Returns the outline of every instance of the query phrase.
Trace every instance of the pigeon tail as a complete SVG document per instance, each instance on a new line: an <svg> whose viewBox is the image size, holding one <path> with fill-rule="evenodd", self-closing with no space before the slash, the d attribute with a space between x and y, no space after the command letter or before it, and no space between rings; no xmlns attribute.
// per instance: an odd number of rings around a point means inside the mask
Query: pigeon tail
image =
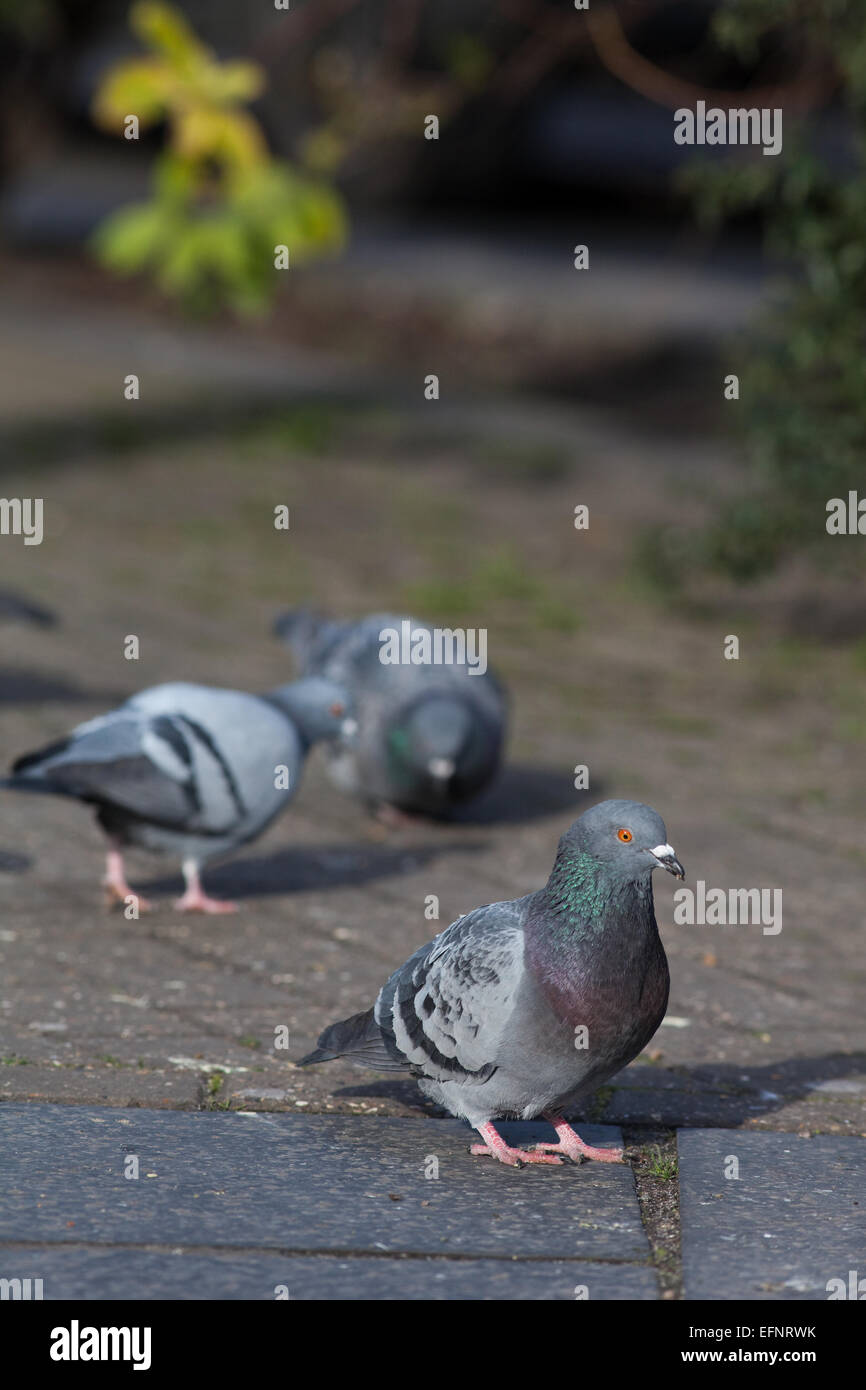
<svg viewBox="0 0 866 1390"><path fill-rule="evenodd" d="M71 739L63 739L36 751L21 756L13 763L9 775L0 779L0 788L5 790L24 791L55 795L78 796L77 791L58 778L52 778L49 765L52 759L63 755L71 746Z"/></svg>
<svg viewBox="0 0 866 1390"><path fill-rule="evenodd" d="M405 1060L389 1052L386 1041L374 1016L374 1009L370 1008L347 1019L330 1025L319 1037L316 1049L295 1063L298 1067L329 1061L347 1055L356 1064L376 1070L408 1070L408 1064Z"/></svg>
<svg viewBox="0 0 866 1390"><path fill-rule="evenodd" d="M330 620L325 618L310 608L303 607L298 609L283 612L274 620L273 632L285 642L304 670L312 655L313 650L324 629L337 626Z"/></svg>
<svg viewBox="0 0 866 1390"><path fill-rule="evenodd" d="M3 785L20 785L23 780L30 781L33 777L42 776L48 763L54 758L62 755L69 750L73 742L71 738L65 738L56 741L35 751L20 756L13 762L11 770L12 775Z"/></svg>

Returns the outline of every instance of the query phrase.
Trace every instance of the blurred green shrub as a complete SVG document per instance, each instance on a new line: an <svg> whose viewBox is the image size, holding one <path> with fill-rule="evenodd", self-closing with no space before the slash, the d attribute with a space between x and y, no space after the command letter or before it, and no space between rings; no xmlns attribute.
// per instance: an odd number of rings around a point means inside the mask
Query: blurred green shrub
<svg viewBox="0 0 866 1390"><path fill-rule="evenodd" d="M96 255L109 270L119 274L149 273L161 290L199 311L226 306L240 313L256 313L266 308L276 288L275 247L287 246L291 265L340 249L346 238L346 218L341 200L330 185L270 156L257 121L243 106L262 91L265 79L258 65L244 61L222 63L200 42L179 10L161 0L139 0L130 11L130 26L152 55L121 62L107 74L94 98L93 117L103 129L122 136L128 116L137 116L140 129L166 122L167 146L156 162L151 200L119 209L102 223L92 240Z"/></svg>
<svg viewBox="0 0 866 1390"><path fill-rule="evenodd" d="M52 0L30 0L26 6L22 6L19 0L0 0L0 30L26 42L37 42L52 31L57 21L57 12Z"/></svg>
<svg viewBox="0 0 866 1390"><path fill-rule="evenodd" d="M792 131L785 111L784 147L781 155L690 166L681 180L705 226L717 226L729 215L756 208L763 213L768 247L785 265L783 291L731 360L740 380L739 412L753 473L747 493L720 507L713 522L695 537L666 531L655 540L647 536L643 559L659 583L674 585L696 566L749 582L773 570L789 555L821 545L823 559L842 555L837 542L829 543L825 528L827 499L858 488L866 492L866 198L866 17L862 0L726 0L714 19L717 39L752 63L766 34L790 23L813 74L824 71L827 89L838 86L855 130L850 172L831 171L808 147L808 115ZM735 105L751 105L746 91Z"/></svg>

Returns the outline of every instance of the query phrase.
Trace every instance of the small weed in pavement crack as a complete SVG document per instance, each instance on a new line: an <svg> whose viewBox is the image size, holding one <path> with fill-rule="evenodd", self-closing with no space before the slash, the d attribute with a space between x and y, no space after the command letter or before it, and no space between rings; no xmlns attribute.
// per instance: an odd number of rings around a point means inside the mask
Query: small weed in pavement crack
<svg viewBox="0 0 866 1390"><path fill-rule="evenodd" d="M675 1130L631 1128L623 1131L627 1152L634 1174L641 1216L650 1244L653 1264L658 1273L663 1299L678 1299L682 1296L681 1246L677 1149Z"/></svg>

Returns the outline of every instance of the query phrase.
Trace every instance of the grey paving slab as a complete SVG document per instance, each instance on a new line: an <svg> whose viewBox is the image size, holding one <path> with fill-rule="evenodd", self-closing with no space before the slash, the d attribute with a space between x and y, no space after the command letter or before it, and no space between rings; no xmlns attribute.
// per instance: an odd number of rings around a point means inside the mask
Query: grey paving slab
<svg viewBox="0 0 866 1390"><path fill-rule="evenodd" d="M828 1281L841 1278L847 1286L852 1269L866 1275L866 1142L863 1138L763 1133L713 1129L679 1132L678 1137L684 1290L686 1299L828 1299ZM740 1175L726 1178L726 1171Z"/></svg>
<svg viewBox="0 0 866 1390"><path fill-rule="evenodd" d="M135 1069L120 1069L109 1066L66 1066L22 1064L5 1065L0 1072L0 1101L45 1101L127 1107L133 1105L177 1108L198 1107L201 1100L203 1073L177 1070L172 1074L143 1072Z"/></svg>
<svg viewBox="0 0 866 1390"><path fill-rule="evenodd" d="M160 1244L278 1249L302 1254L315 1251L519 1256L539 1258L646 1260L650 1251L639 1215L632 1174L628 1166L593 1163L516 1170L467 1153L472 1132L456 1121L106 1109L8 1104L0 1106L0 1170L5 1174L0 1202L1 1241ZM520 1143L551 1134L543 1123L502 1127ZM590 1143L620 1143L615 1128L585 1126ZM139 1156L139 1179L124 1178L126 1156Z"/></svg>
<svg viewBox="0 0 866 1390"><path fill-rule="evenodd" d="M0 1278L40 1280L43 1300L277 1300L308 1301L318 1299L348 1301L470 1300L571 1301L651 1300L659 1297L656 1276L649 1267L576 1261L551 1262L482 1259L306 1256L293 1257L256 1253L208 1254L107 1249L102 1250L57 1247L0 1249Z"/></svg>

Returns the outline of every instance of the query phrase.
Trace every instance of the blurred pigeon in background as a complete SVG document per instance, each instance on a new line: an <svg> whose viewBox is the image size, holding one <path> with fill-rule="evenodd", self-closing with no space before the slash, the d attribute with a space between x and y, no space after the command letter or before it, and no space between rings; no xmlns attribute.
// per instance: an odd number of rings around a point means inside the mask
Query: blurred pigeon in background
<svg viewBox="0 0 866 1390"><path fill-rule="evenodd" d="M233 911L236 905L210 898L202 891L200 865L257 837L284 808L295 794L308 749L318 740L339 738L351 705L347 693L331 681L316 677L290 683L262 696L188 683L169 683L143 690L114 711L77 726L64 740L18 758L4 787L69 796L96 805L98 821L111 840L104 883L110 901L136 897L126 880L121 847L131 845L173 855L181 861L187 890L175 906L209 913Z"/></svg>
<svg viewBox="0 0 866 1390"><path fill-rule="evenodd" d="M566 1109L628 1064L648 1044L666 1012L669 984L668 966L654 914L651 874L660 865L680 879L685 876L658 814L646 805L620 799L599 803L576 820L562 838L546 887L525 897L480 907L465 915L416 952L384 985L373 1008L324 1030L315 1049L299 1066L344 1057L376 1070L411 1070L426 1095L475 1127L485 1141L471 1150L510 1165L590 1158L618 1162L621 1150L590 1148L561 1117ZM523 1150L507 1146L493 1122L506 1117L530 1119L542 1114L554 1125L558 1141Z"/></svg>
<svg viewBox="0 0 866 1390"><path fill-rule="evenodd" d="M437 630L423 622L387 614L372 615L356 622L332 622L305 609L280 615L274 628L294 653L303 674L321 674L345 686L352 695L357 728L354 735L328 747L329 775L338 787L388 816L389 809L443 818L454 805L469 800L487 786L498 770L503 748L507 714L506 694L491 671L472 668L473 653L461 662L388 664L383 658L383 633L429 637L431 651Z"/></svg>

